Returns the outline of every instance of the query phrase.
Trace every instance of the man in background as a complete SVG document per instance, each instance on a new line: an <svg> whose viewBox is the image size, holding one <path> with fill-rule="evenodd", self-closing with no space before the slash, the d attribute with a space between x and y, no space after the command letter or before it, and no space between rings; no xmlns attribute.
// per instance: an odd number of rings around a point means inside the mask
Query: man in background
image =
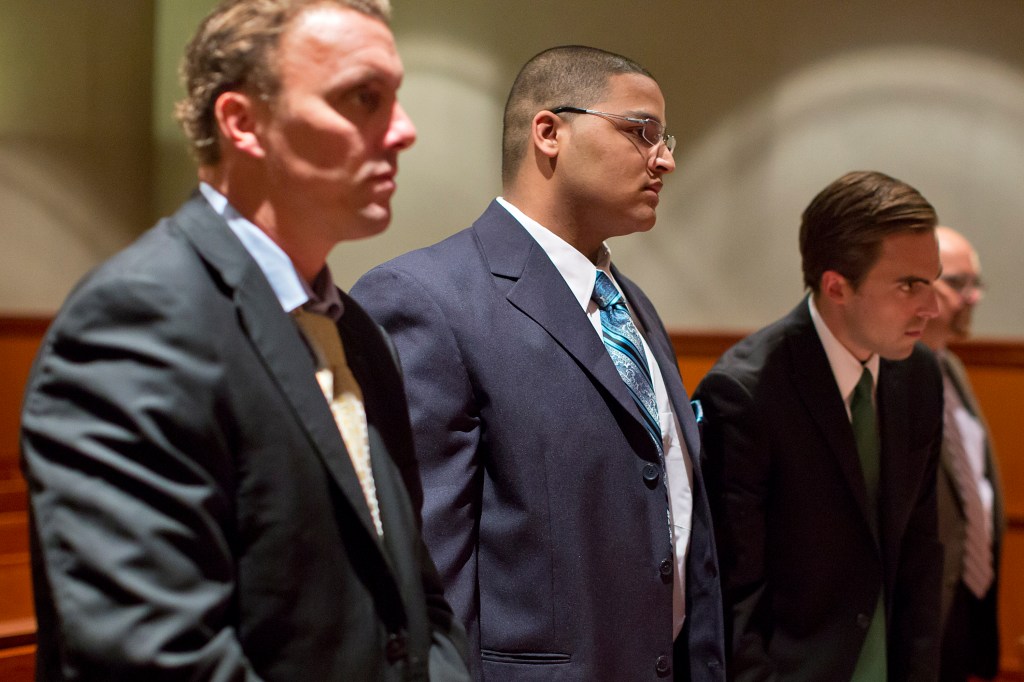
<svg viewBox="0 0 1024 682"><path fill-rule="evenodd" d="M665 176L674 170L674 139L665 132L665 99L651 74L627 58L590 47L565 45L537 54L520 71L506 103L503 142L503 192L471 227L431 247L407 254L366 273L351 292L394 337L405 378L424 489L424 535L445 581L447 596L469 630L471 663L477 680L723 680L720 590L709 513L699 465L700 437L667 333L647 296L612 265L606 239L652 229Z"/></svg>
<svg viewBox="0 0 1024 682"><path fill-rule="evenodd" d="M973 311L983 294L979 256L965 237L947 226L936 229L943 274L935 284L939 315L928 324L922 340L936 352L942 373L945 418L937 497L938 503L939 535L945 550L942 596L943 631L939 678L945 682L964 682L970 675L990 679L997 675L999 662L999 640L997 610L998 576L1001 542L1006 524L997 462L985 421L962 363L947 344L969 338Z"/></svg>
<svg viewBox="0 0 1024 682"><path fill-rule="evenodd" d="M696 393L705 411L705 462L723 577L730 680L900 682L934 680L937 672L941 548L937 539L935 485L942 425L941 379L931 353L918 343L927 324L938 312L933 284L940 272L933 208L912 186L878 172L850 172L824 188L804 211L799 237L804 281L810 293L783 319L746 338L723 355L702 381Z"/></svg>
<svg viewBox="0 0 1024 682"><path fill-rule="evenodd" d="M377 0L231 0L220 3L204 21L188 47L182 70L186 94L177 111L199 161L200 189L180 209L87 277L70 296L47 333L27 387L22 423L23 469L29 484L34 593L38 623L37 677L42 680L367 680L466 680L463 639L418 531L417 506L402 481L417 481L400 374L383 333L333 282L324 260L335 243L378 233L388 225L398 154L414 142L416 130L395 98L404 73L387 23L388 3Z"/></svg>

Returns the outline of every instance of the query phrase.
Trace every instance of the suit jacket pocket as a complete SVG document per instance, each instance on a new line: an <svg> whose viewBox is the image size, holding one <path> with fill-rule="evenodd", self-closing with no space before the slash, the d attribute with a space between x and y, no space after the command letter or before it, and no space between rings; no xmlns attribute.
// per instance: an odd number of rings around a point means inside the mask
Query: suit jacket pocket
<svg viewBox="0 0 1024 682"><path fill-rule="evenodd" d="M571 658L569 654L553 652L509 652L486 649L481 649L481 657L484 662L529 665L551 665L566 664L570 662Z"/></svg>

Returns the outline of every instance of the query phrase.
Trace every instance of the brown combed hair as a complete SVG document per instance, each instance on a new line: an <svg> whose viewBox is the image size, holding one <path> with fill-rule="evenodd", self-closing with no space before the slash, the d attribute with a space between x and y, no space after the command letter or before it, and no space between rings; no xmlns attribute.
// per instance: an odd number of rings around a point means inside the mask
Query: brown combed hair
<svg viewBox="0 0 1024 682"><path fill-rule="evenodd" d="M856 289L879 257L883 238L897 234L933 231L938 221L935 209L914 187L882 173L873 171L854 171L844 175L830 184L817 195L803 212L799 238L804 285L817 294L822 276L828 270L839 272Z"/></svg>
<svg viewBox="0 0 1024 682"><path fill-rule="evenodd" d="M226 91L244 90L255 96L272 101L280 87L275 62L276 52L281 36L296 17L314 6L334 5L359 11L386 23L390 21L390 0L222 0L202 22L187 46L178 72L186 95L175 106L175 115L189 141L193 155L201 165L216 165L220 160L214 106L218 97Z"/></svg>
<svg viewBox="0 0 1024 682"><path fill-rule="evenodd" d="M507 184L511 182L526 154L528 131L537 112L562 106L588 108L603 98L607 90L609 77L618 74L638 74L654 79L651 73L635 62L623 56L596 48L578 45L568 45L548 49L534 56L522 67L511 88L504 111L502 147L502 180Z"/></svg>

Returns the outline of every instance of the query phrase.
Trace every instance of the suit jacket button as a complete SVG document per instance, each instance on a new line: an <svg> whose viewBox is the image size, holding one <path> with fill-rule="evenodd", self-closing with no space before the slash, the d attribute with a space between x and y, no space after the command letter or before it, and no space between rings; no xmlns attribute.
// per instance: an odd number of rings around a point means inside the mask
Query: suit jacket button
<svg viewBox="0 0 1024 682"><path fill-rule="evenodd" d="M386 657L389 663L394 663L406 657L407 651L406 642L406 638L403 632L389 634L385 646L385 651Z"/></svg>
<svg viewBox="0 0 1024 682"><path fill-rule="evenodd" d="M662 576L667 577L672 575L673 569L673 563L671 559L663 559L659 566L659 571Z"/></svg>
<svg viewBox="0 0 1024 682"><path fill-rule="evenodd" d="M652 489L657 486L660 476L659 468L655 465L651 463L647 463L643 468L643 473L642 471L643 478L648 487Z"/></svg>
<svg viewBox="0 0 1024 682"><path fill-rule="evenodd" d="M865 614L859 613L856 618L858 626L866 630L870 625L871 621L870 617Z"/></svg>
<svg viewBox="0 0 1024 682"><path fill-rule="evenodd" d="M661 655L656 659L655 669L658 675L661 676L667 675L671 669L671 661L667 655Z"/></svg>

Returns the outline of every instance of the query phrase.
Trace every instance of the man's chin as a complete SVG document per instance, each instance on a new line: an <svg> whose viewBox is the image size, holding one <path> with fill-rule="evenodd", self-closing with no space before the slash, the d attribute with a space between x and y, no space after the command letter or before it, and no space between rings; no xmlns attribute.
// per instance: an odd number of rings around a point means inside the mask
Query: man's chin
<svg viewBox="0 0 1024 682"><path fill-rule="evenodd" d="M378 235L387 229L391 220L391 211L389 206L374 205L366 208L353 220L354 224L345 230L347 240L358 240Z"/></svg>

